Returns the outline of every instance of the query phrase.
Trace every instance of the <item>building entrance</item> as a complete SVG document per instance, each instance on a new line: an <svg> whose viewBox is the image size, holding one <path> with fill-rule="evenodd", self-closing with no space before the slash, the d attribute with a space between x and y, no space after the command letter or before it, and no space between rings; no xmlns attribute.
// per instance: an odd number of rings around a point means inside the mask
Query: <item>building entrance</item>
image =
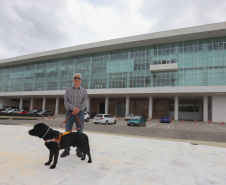
<svg viewBox="0 0 226 185"><path fill-rule="evenodd" d="M99 113L102 114L106 113L105 112L105 103L100 103L99 109Z"/></svg>
<svg viewBox="0 0 226 185"><path fill-rule="evenodd" d="M121 102L118 102L117 105L117 117L124 117L125 115L125 103Z"/></svg>

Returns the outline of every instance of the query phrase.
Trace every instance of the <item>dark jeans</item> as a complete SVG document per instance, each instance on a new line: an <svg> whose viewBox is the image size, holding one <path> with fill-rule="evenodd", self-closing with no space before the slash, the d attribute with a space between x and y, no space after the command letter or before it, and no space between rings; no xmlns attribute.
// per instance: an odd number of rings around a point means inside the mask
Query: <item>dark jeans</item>
<svg viewBox="0 0 226 185"><path fill-rule="evenodd" d="M76 115L71 115L70 117L65 124L65 131L67 131L72 130L74 122L76 123L76 128L81 128L77 130L77 132L82 133L83 133L84 125L84 111L80 111L77 115L80 121L80 122L76 119ZM66 118L73 112L68 110L66 112L66 117L65 115ZM65 151L70 151L70 147L68 148L66 148ZM78 149L75 151L79 151ZM81 121L81 126L80 124Z"/></svg>

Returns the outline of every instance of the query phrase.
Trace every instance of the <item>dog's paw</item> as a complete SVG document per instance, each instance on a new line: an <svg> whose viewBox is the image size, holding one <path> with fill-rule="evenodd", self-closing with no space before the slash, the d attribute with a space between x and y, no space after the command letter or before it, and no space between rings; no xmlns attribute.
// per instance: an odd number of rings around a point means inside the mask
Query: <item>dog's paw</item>
<svg viewBox="0 0 226 185"><path fill-rule="evenodd" d="M88 163L92 163L92 160L88 160Z"/></svg>
<svg viewBox="0 0 226 185"><path fill-rule="evenodd" d="M81 158L81 160L85 160L85 158Z"/></svg>
<svg viewBox="0 0 226 185"><path fill-rule="evenodd" d="M45 165L47 166L51 164L51 162L46 162Z"/></svg>
<svg viewBox="0 0 226 185"><path fill-rule="evenodd" d="M52 165L51 164L50 169L54 169L56 166L57 165Z"/></svg>

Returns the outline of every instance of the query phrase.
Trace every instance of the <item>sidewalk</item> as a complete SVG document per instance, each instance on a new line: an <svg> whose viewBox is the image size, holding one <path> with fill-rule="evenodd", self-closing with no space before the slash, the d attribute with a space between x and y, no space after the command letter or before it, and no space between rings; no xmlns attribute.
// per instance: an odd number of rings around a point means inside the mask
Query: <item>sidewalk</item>
<svg viewBox="0 0 226 185"><path fill-rule="evenodd" d="M74 184L83 185L139 185L143 184L152 185L207 185L211 184L226 185L226 163L225 159L226 153L226 148L200 145L192 145L187 142L181 142L162 140L158 140L130 137L112 135L98 134L87 132L90 142L91 152L93 163L89 164L85 161L81 161L75 154L74 148L71 152L71 155L65 158L59 158L56 168L53 170L43 164L48 160L49 151L44 145L43 140L29 135L27 131L33 127L30 126L0 125L0 184L20 185L41 185L54 185L61 184L70 185Z"/></svg>

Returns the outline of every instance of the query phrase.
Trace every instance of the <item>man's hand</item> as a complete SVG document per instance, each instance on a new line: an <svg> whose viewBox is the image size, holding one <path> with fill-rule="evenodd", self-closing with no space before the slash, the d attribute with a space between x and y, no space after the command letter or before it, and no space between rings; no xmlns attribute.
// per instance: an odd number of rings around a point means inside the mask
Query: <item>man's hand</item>
<svg viewBox="0 0 226 185"><path fill-rule="evenodd" d="M76 107L73 108L73 113L72 114L76 115L80 112L80 108Z"/></svg>

